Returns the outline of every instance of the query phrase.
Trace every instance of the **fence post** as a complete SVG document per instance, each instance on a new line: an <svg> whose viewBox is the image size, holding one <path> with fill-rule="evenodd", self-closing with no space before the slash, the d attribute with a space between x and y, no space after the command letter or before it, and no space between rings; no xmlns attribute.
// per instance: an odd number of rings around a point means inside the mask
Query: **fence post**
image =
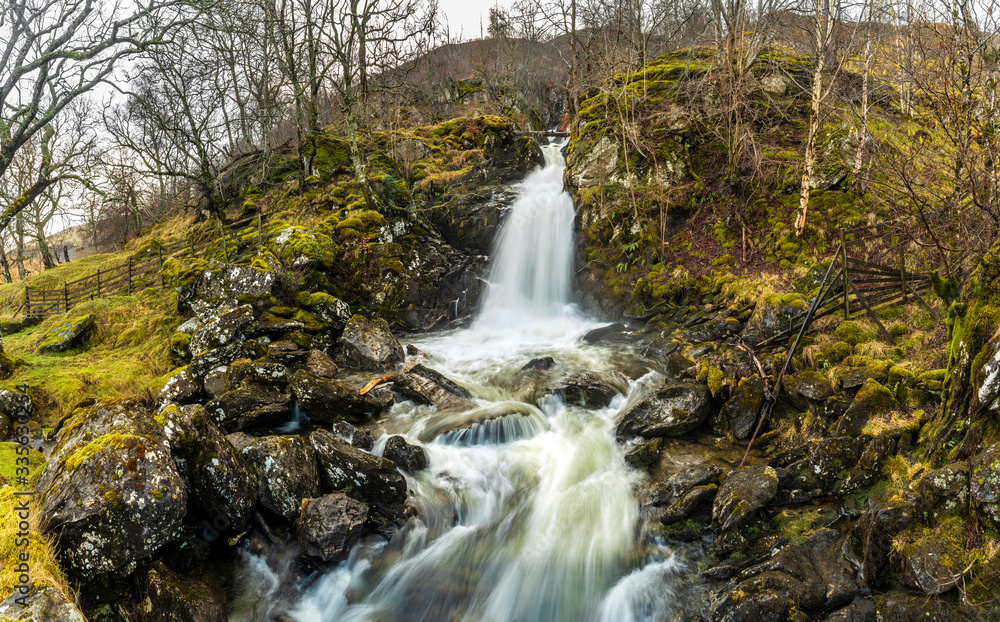
<svg viewBox="0 0 1000 622"><path fill-rule="evenodd" d="M64 311L67 312L69 311L69 303L68 288L68 284L64 283Z"/></svg>
<svg viewBox="0 0 1000 622"><path fill-rule="evenodd" d="M25 286L25 313L26 317L31 316L30 302L29 289Z"/></svg>
<svg viewBox="0 0 1000 622"><path fill-rule="evenodd" d="M161 289L165 287L165 284L163 274L163 266L162 247L158 249L158 257L159 269L160 275Z"/></svg>
<svg viewBox="0 0 1000 622"><path fill-rule="evenodd" d="M849 292L850 288L847 255L846 238L843 227L840 231L842 252L843 270L844 306L844 317L845 321L849 319L850 315L849 298Z"/></svg>
<svg viewBox="0 0 1000 622"><path fill-rule="evenodd" d="M226 240L226 236L222 224L221 218L217 218L218 225L223 247L225 260L228 262L229 258Z"/></svg>
<svg viewBox="0 0 1000 622"><path fill-rule="evenodd" d="M899 249L899 259L900 273L902 296L903 294L902 303L906 304L907 299L907 290L905 266L905 257L902 240Z"/></svg>
<svg viewBox="0 0 1000 622"><path fill-rule="evenodd" d="M127 295L131 295L132 291L132 258L131 255L128 259L127 287Z"/></svg>
<svg viewBox="0 0 1000 622"><path fill-rule="evenodd" d="M99 268L97 271L97 295L96 293L97 298L101 298L101 271Z"/></svg>

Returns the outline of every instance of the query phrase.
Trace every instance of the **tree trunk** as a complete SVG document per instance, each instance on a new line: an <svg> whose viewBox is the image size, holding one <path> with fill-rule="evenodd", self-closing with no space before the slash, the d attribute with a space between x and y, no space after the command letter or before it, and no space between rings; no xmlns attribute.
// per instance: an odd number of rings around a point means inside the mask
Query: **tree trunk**
<svg viewBox="0 0 1000 622"><path fill-rule="evenodd" d="M864 193L867 187L866 180L861 178L865 146L868 138L868 131L867 126L869 103L869 79L873 54L869 32L869 39L866 43L864 54L864 68L862 76L862 87L860 112L861 120L861 126L858 131L858 141L852 173L852 184L855 192Z"/></svg>
<svg viewBox="0 0 1000 622"><path fill-rule="evenodd" d="M15 235L16 257L16 264L18 275L18 280L23 281L26 276L26 272L24 264L24 230L23 219L18 215L15 220Z"/></svg>
<svg viewBox="0 0 1000 622"><path fill-rule="evenodd" d="M45 269L50 269L55 267L55 263L50 252L43 228L41 225L36 225L36 229L35 238L37 242L42 261Z"/></svg>
<svg viewBox="0 0 1000 622"><path fill-rule="evenodd" d="M379 206L375 198L369 183L366 172L366 166L359 145L357 137L357 123L352 105L347 104L344 108L346 130L348 137L349 147L352 163L355 173L357 182L361 187L368 209L378 211Z"/></svg>
<svg viewBox="0 0 1000 622"><path fill-rule="evenodd" d="M5 283L9 284L13 282L13 279L10 270L10 266L7 254L5 249L0 243L0 267L2 267L3 278Z"/></svg>

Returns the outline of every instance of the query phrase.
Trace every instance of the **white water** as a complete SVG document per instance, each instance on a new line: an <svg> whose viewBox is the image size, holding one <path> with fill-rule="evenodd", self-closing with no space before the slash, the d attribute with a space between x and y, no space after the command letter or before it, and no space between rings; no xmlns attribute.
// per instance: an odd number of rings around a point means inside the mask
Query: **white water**
<svg viewBox="0 0 1000 622"><path fill-rule="evenodd" d="M638 541L638 506L633 492L643 476L627 466L613 436L613 423L622 405L647 389L655 373L630 384L629 396L618 396L609 407L594 411L566 405L552 396L536 399L544 384L577 371L614 374L619 353L607 347L584 344L580 338L597 324L579 315L569 303L572 268L572 204L561 188L562 164L556 147L546 149L546 167L528 176L501 236L488 297L473 328L436 334L413 341L429 357L424 363L467 387L475 395L477 407L466 413L439 413L432 407L398 403L385 419L386 432L402 434L415 444L458 420L482 420L484 414L507 415L502 423L423 441L430 467L407 481L419 515L387 545L369 542L356 548L349 560L315 581L287 613L300 622L369 621L560 622L634 622L663 619L672 607L666 580L679 566L665 549ZM559 367L550 374L519 371L528 360L540 356L552 356Z"/></svg>

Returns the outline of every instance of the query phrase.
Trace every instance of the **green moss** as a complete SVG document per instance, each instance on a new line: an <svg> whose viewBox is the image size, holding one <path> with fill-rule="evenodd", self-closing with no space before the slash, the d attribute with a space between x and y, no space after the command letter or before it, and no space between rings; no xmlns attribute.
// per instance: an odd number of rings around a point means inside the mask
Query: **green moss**
<svg viewBox="0 0 1000 622"><path fill-rule="evenodd" d="M724 372L719 368L707 362L701 362L698 369L697 380L706 384L712 396L715 397L721 396L722 392L725 387L726 377Z"/></svg>
<svg viewBox="0 0 1000 622"><path fill-rule="evenodd" d="M71 472L76 470L91 457L106 450L129 449L144 445L144 439L135 435L119 433L109 433L92 440L86 445L74 451L64 459L62 464L66 470Z"/></svg>
<svg viewBox="0 0 1000 622"><path fill-rule="evenodd" d="M854 404L864 409L870 416L878 414L886 413L896 406L896 399L892 392L887 388L873 379L868 379L854 398Z"/></svg>
<svg viewBox="0 0 1000 622"><path fill-rule="evenodd" d="M840 323L835 330L835 334L837 338L853 346L871 341L875 339L875 334L856 321L847 320Z"/></svg>
<svg viewBox="0 0 1000 622"><path fill-rule="evenodd" d="M327 329L330 326L318 316L307 311L299 309L295 311L292 317L293 320L300 322L304 325L303 329L307 332L314 333Z"/></svg>

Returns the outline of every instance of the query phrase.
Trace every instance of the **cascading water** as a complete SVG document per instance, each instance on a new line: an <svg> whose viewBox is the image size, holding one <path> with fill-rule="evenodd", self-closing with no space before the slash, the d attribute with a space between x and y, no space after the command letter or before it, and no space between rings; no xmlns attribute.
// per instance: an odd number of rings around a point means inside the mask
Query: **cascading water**
<svg viewBox="0 0 1000 622"><path fill-rule="evenodd" d="M402 434L415 444L423 438L430 468L406 479L419 515L387 544L371 540L357 547L349 560L315 581L286 613L299 622L362 621L581 621L619 622L661 619L672 607L662 581L679 566L665 549L641 544L637 536L638 506L633 491L643 476L626 465L612 432L618 411L645 391L659 377L654 371L630 384L629 396L619 396L606 409L584 409L541 394L544 384L579 371L614 375L618 350L584 343L580 337L596 325L570 307L574 215L570 198L561 190L563 164L557 146L546 147L546 166L527 177L499 240L487 298L473 328L427 336L413 342L428 358L424 363L467 387L475 397L475 406L466 413L439 413L434 407L397 403L383 422L387 434ZM531 358L551 355L557 366L551 371L521 369ZM472 422L455 432L455 419Z"/></svg>

